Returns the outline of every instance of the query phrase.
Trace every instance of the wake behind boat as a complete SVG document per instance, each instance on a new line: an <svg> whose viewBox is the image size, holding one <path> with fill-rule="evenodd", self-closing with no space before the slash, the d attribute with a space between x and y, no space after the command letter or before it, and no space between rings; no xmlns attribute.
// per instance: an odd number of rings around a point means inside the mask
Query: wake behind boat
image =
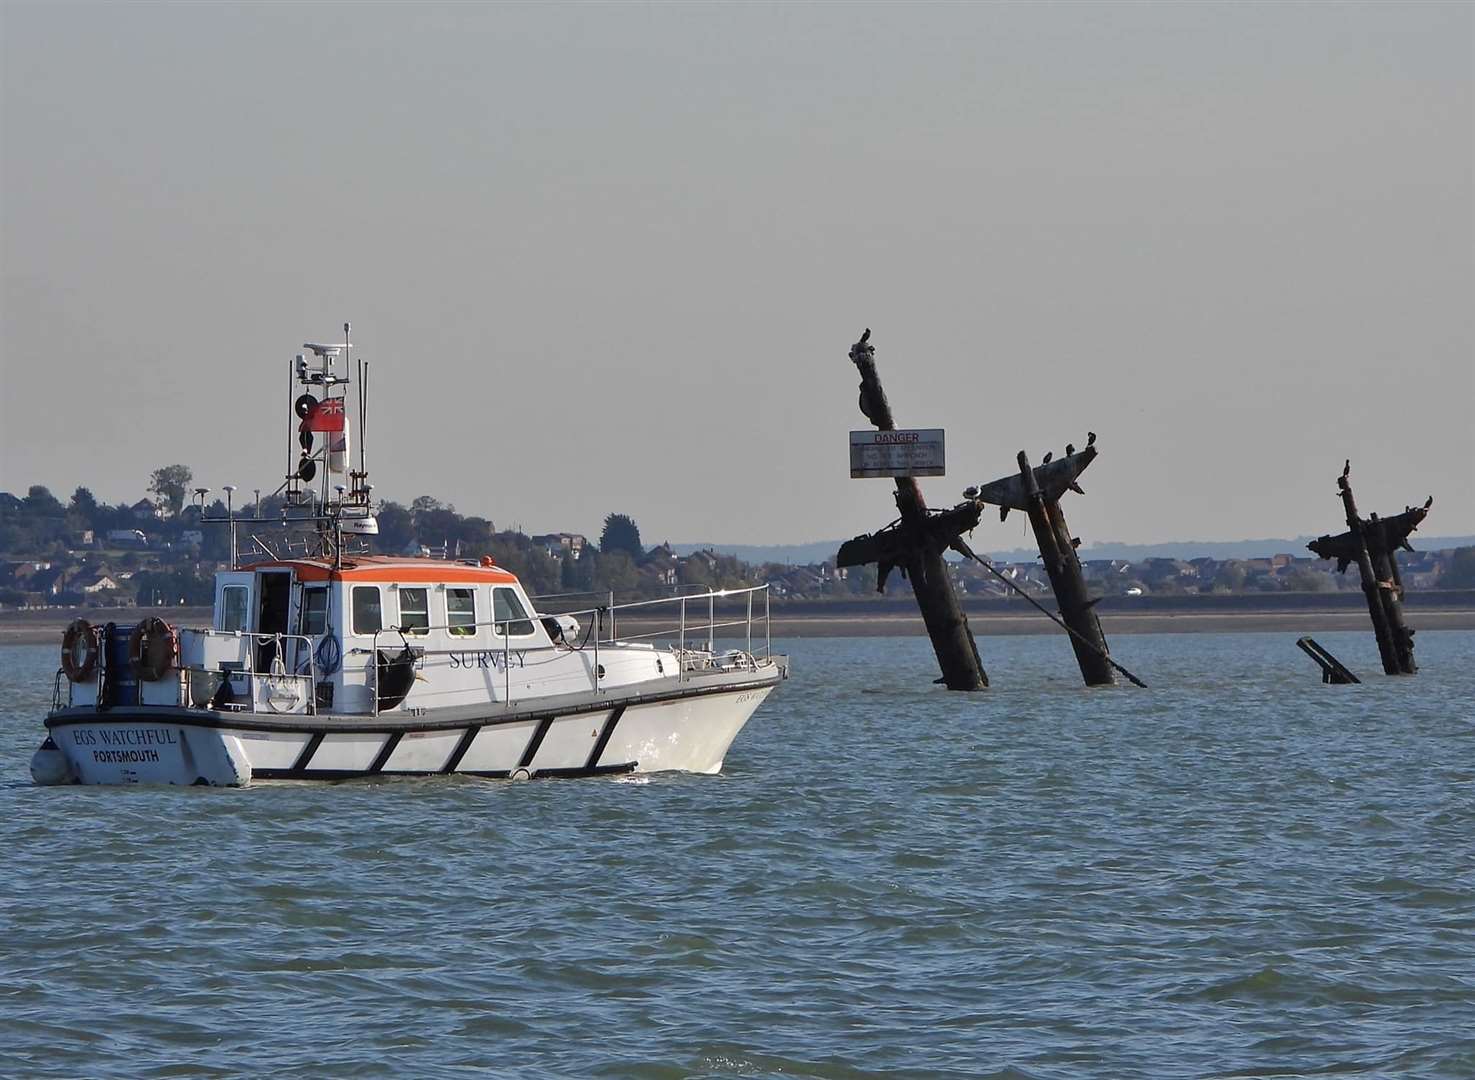
<svg viewBox="0 0 1475 1080"><path fill-rule="evenodd" d="M285 508L278 522L227 514L215 522L231 529L231 569L217 572L212 623L206 628L177 628L154 616L131 627L75 621L66 631L45 741L31 762L36 783L244 785L262 780L335 780L364 776L451 773L514 778L583 776L668 770L717 773L735 736L789 670L786 658L772 655L766 586L543 614L515 576L488 558L466 561L368 554L369 538L376 534L361 440L359 469L350 467L347 378L335 370L352 345L342 345L309 345L316 363L296 357L294 379L324 396L304 392L295 400L297 464L280 489ZM617 623L637 616L646 627L664 611L670 627L617 639ZM716 650L717 630L745 635L746 649ZM361 435L365 364L358 365ZM251 528L242 553L242 525Z"/></svg>

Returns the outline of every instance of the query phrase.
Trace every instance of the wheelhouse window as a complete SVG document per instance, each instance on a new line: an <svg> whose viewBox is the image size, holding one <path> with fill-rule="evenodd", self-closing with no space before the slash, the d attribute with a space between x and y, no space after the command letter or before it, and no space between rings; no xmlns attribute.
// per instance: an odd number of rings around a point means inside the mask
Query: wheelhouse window
<svg viewBox="0 0 1475 1080"><path fill-rule="evenodd" d="M398 589L400 620L400 630L409 635L423 635L428 632L429 624L428 590L424 588L402 588Z"/></svg>
<svg viewBox="0 0 1475 1080"><path fill-rule="evenodd" d="M224 631L242 631L247 628L248 590L243 586L227 586L222 590L221 617L220 629Z"/></svg>
<svg viewBox="0 0 1475 1080"><path fill-rule="evenodd" d="M371 635L383 629L381 592L378 586L354 586L352 590L351 608L353 633L357 635Z"/></svg>
<svg viewBox="0 0 1475 1080"><path fill-rule="evenodd" d="M476 630L475 593L474 588L459 588L453 587L446 590L447 619L448 632L453 636L473 636Z"/></svg>
<svg viewBox="0 0 1475 1080"><path fill-rule="evenodd" d="M302 598L301 633L307 636L314 637L322 635L327 632L328 589L320 587L304 589Z"/></svg>
<svg viewBox="0 0 1475 1080"><path fill-rule="evenodd" d="M535 632L534 626L515 591L510 588L499 587L493 590L494 630L495 635L513 637L530 635Z"/></svg>

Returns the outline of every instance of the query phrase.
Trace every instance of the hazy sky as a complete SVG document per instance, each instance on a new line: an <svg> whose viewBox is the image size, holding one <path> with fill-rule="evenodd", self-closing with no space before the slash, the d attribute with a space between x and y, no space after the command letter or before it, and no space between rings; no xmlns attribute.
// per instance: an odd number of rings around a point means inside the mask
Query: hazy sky
<svg viewBox="0 0 1475 1080"><path fill-rule="evenodd" d="M0 212L3 246L0 490L88 485L105 500L141 498L152 467L183 461L205 485L274 488L285 464L285 365L305 341L337 338L346 319L372 370L369 464L377 495L405 501L427 492L504 526L595 532L609 510L635 515L646 541L797 542L867 532L894 517L889 481L848 479L847 431L863 427L847 348L868 325L899 423L947 428L949 476L923 482L933 506L1011 469L1018 448L1039 456L1096 430L1102 454L1066 510L1086 542L1315 534L1340 526L1334 479L1347 456L1364 512L1437 497L1426 534L1475 533L1475 108L1475 8L1468 4L591 5L3 4ZM974 539L982 551L1026 543L1025 520L988 518Z"/></svg>

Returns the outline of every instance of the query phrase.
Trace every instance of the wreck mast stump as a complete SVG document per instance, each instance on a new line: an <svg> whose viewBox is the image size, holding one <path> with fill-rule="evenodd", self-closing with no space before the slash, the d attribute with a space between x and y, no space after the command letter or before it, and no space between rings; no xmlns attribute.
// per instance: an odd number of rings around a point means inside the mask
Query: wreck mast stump
<svg viewBox="0 0 1475 1080"><path fill-rule="evenodd" d="M967 489L964 494L975 494L978 502L999 507L1002 521L1012 509L1027 513L1060 613L1059 621L1067 631L1084 681L1089 686L1115 685L1113 670L1120 670L1135 682L1141 683L1112 660L1093 600L1088 594L1080 561L1059 501L1067 491L1083 491L1076 480L1097 455L1095 433L1088 433L1088 444L1079 451L1067 444L1065 456L1052 460L1050 453L1039 467L1032 467L1027 454L1021 450L1016 457L1019 472L976 488Z"/></svg>
<svg viewBox="0 0 1475 1080"><path fill-rule="evenodd" d="M982 505L968 502L944 512L929 511L915 476L897 474L895 499L901 520L893 527L845 542L837 556L837 567L878 563L878 591L883 591L890 570L898 566L910 582L942 673L942 681L949 690L974 691L989 685L970 627L954 593L942 554L955 539L978 523ZM878 374L868 328L848 354L860 373L860 410L879 432L896 431L894 419Z"/></svg>
<svg viewBox="0 0 1475 1080"><path fill-rule="evenodd" d="M1089 686L1115 685L1115 679L1107 659L1108 649L1093 603L1088 596L1081 565L1059 504L1059 493L1052 492L1053 497L1047 496L1040 488L1026 452L1022 450L1017 455L1021 478L1030 501L1029 517L1063 621L1073 631L1070 640L1085 684Z"/></svg>
<svg viewBox="0 0 1475 1080"><path fill-rule="evenodd" d="M1400 674L1415 674L1418 670L1413 658L1412 632L1405 624L1402 601L1403 589L1395 549L1389 545L1386 526L1374 512L1370 517L1366 531L1372 535L1373 543L1370 547L1370 555L1396 664Z"/></svg>
<svg viewBox="0 0 1475 1080"><path fill-rule="evenodd" d="M1407 538L1426 517L1433 501L1431 495L1421 507L1407 507L1403 513L1384 519L1373 513L1367 520L1360 518L1350 482L1350 464L1349 460L1337 482L1348 527L1347 531L1336 536L1323 535L1306 546L1320 558L1336 560L1339 573L1356 562L1385 673L1390 675L1415 674L1418 669L1413 657L1414 631L1405 624L1402 601L1403 587L1397 561L1397 549L1413 550Z"/></svg>
<svg viewBox="0 0 1475 1080"><path fill-rule="evenodd" d="M1346 472L1337 481L1353 543L1354 558L1358 566L1362 587L1368 606L1380 655L1386 674L1402 674L1394 646L1386 611L1383 604L1362 524Z"/></svg>

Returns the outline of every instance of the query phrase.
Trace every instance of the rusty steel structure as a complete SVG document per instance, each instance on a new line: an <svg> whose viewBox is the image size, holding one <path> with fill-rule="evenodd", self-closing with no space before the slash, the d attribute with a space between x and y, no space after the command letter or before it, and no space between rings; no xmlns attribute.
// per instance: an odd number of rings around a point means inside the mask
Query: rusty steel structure
<svg viewBox="0 0 1475 1080"><path fill-rule="evenodd" d="M1086 686L1114 685L1113 665L1095 606L1097 599L1089 598L1076 548L1080 542L1071 535L1059 502L1066 491L1084 492L1076 480L1097 455L1095 432L1090 432L1086 447L1078 451L1067 443L1065 456L1054 461L1048 453L1040 467L1031 467L1027 454L1022 450L1017 455L1019 472L984 485L976 491L979 502L999 506L1001 522L1011 510L1023 511L1028 515L1047 574Z"/></svg>
<svg viewBox="0 0 1475 1080"><path fill-rule="evenodd" d="M1398 548L1414 551L1407 539L1428 514L1433 501L1431 495L1422 507L1407 507L1403 513L1384 519L1373 513L1367 520L1360 517L1350 483L1350 459L1337 481L1348 527L1348 531L1335 535L1323 535L1306 546L1321 559L1336 559L1338 572L1344 573L1351 563L1357 564L1385 673L1391 675L1412 675L1418 671L1413 655L1415 631L1405 625L1402 601L1404 592L1396 555Z"/></svg>
<svg viewBox="0 0 1475 1080"><path fill-rule="evenodd" d="M942 672L941 682L950 690L969 691L985 689L989 684L975 641L946 570L943 553L950 548L964 553L961 534L977 526L984 504L970 499L944 511L929 510L915 476L895 476L895 499L900 518L878 532L853 538L842 545L836 558L838 568L874 563L878 566L878 591L883 591L891 570L898 569L910 582ZM860 373L860 410L879 431L896 431L893 415L880 381L868 328L848 354Z"/></svg>

